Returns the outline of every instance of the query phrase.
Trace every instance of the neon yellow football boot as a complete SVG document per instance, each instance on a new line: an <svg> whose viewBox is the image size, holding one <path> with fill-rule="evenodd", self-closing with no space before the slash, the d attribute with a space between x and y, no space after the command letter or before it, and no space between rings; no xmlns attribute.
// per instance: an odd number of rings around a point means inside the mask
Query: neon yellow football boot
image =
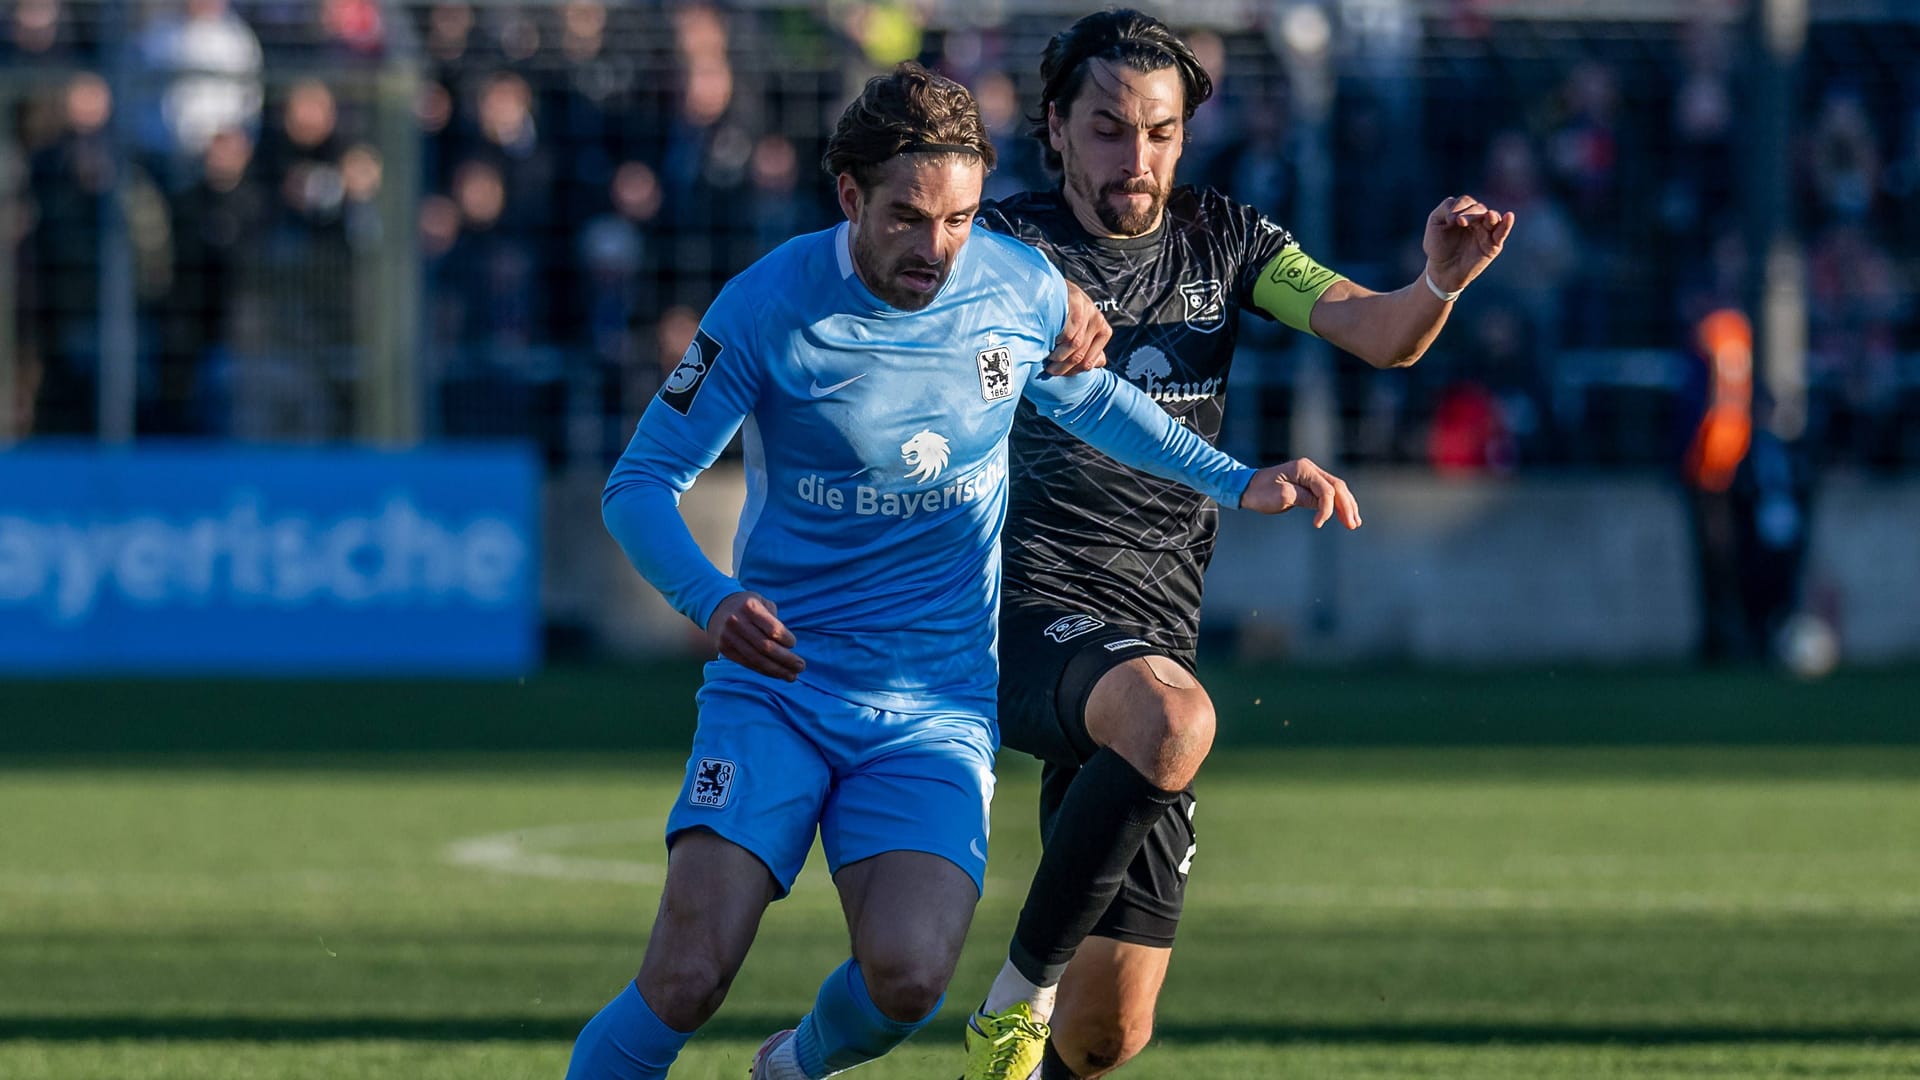
<svg viewBox="0 0 1920 1080"><path fill-rule="evenodd" d="M968 1060L962 1080L1026 1080L1039 1068L1050 1031L1046 1022L1034 1020L1030 1004L1018 1002L995 1015L975 1011L964 1034Z"/></svg>

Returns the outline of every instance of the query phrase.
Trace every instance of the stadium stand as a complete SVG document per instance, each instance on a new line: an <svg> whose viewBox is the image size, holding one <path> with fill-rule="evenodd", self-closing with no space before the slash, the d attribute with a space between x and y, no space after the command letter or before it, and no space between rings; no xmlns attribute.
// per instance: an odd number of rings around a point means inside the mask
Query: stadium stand
<svg viewBox="0 0 1920 1080"><path fill-rule="evenodd" d="M1048 2L973 5L302 0L10 0L0 7L0 271L0 437L189 435L293 442L504 436L532 439L552 466L606 464L720 284L779 240L837 218L816 162L831 119L862 78L896 60L917 56L975 87L1006 158L990 195L1048 182L1022 132L1043 41L1079 8ZM1747 125L1740 4L1690 22L1660 14L1674 5L1591 3L1574 23L1563 5L1347 0L1327 6L1336 26L1330 123L1321 135L1303 126L1283 22L1256 5L1196 5L1188 28L1222 89L1195 121L1182 177L1219 186L1289 224L1324 261L1383 286L1410 280L1419 220L1442 195L1465 189L1521 215L1515 241L1411 378L1380 380L1356 363L1334 366L1332 426L1342 460L1494 473L1551 466L1678 469L1705 398L1705 368L1691 346L1701 316L1755 295L1741 175ZM1920 76L1907 60L1920 45L1920 9L1896 3L1817 3L1797 71L1791 200L1807 301L1805 435L1795 445L1813 463L1908 469L1920 461L1920 336L1911 286L1920 263ZM1297 442L1295 339L1276 331L1252 334L1230 440L1270 457ZM1303 202L1302 161L1330 164L1325 213Z"/></svg>

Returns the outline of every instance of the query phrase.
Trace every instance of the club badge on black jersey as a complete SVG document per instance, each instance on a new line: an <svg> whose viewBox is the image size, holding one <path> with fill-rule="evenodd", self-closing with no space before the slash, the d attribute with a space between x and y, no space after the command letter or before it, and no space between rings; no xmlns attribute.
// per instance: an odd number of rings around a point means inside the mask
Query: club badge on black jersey
<svg viewBox="0 0 1920 1080"><path fill-rule="evenodd" d="M1211 334L1225 325L1226 308L1221 282L1213 279L1183 283L1180 288L1186 304L1185 326L1197 332Z"/></svg>

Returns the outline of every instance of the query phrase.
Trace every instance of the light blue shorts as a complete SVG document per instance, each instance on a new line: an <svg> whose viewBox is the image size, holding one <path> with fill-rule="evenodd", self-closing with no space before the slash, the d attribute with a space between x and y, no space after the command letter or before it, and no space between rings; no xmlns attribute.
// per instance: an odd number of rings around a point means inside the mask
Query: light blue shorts
<svg viewBox="0 0 1920 1080"><path fill-rule="evenodd" d="M753 853L768 866L785 896L806 860L817 828L830 870L890 851L926 851L956 864L982 888L987 852L994 755L992 719L975 711L907 714L861 706L807 686L761 678L730 663L714 663L698 696L699 719L682 789L667 819L667 843L687 829L706 828Z"/></svg>

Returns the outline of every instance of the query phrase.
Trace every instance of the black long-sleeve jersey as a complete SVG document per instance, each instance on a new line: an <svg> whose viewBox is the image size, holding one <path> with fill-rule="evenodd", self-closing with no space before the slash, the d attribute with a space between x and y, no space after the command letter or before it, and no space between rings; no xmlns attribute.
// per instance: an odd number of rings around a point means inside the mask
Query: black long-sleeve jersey
<svg viewBox="0 0 1920 1080"><path fill-rule="evenodd" d="M1211 443L1219 438L1228 375L1243 309L1273 318L1254 305L1253 294L1263 268L1294 241L1288 231L1214 190L1180 186L1169 196L1160 228L1138 238L1112 239L1093 236L1080 225L1061 192L1027 193L983 206L978 223L1036 246L1096 303L1114 330L1106 351L1110 368L1158 401L1170 414ZM1042 417L1025 401L1019 405L1010 441L1011 492L1003 543L1005 598L1042 597L1135 629L1154 644L1189 658L1195 650L1204 573L1213 552L1219 510L1208 497L1114 461Z"/></svg>

